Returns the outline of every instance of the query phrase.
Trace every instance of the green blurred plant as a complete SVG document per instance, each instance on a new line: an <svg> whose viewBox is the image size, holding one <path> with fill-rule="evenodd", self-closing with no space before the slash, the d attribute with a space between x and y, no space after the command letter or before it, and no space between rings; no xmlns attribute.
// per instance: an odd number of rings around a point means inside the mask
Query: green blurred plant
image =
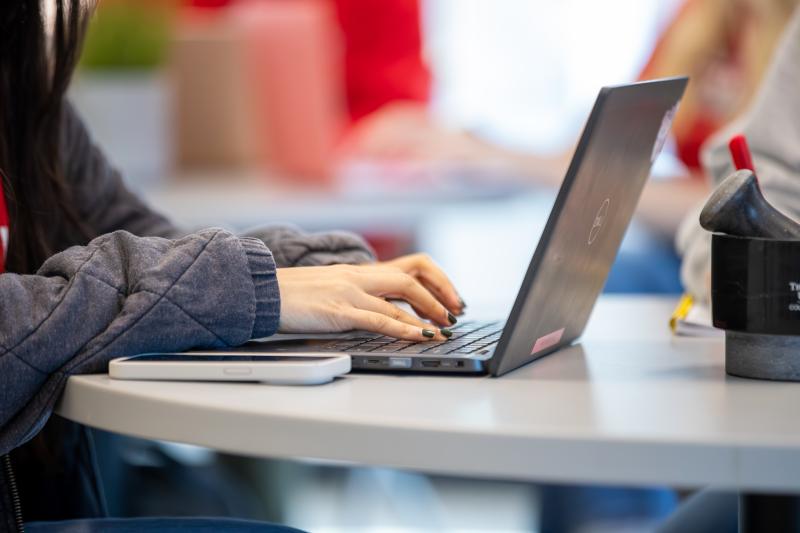
<svg viewBox="0 0 800 533"><path fill-rule="evenodd" d="M154 0L105 0L100 2L88 29L80 64L82 68L90 70L144 70L156 68L165 61L172 32L175 7L172 1Z"/></svg>

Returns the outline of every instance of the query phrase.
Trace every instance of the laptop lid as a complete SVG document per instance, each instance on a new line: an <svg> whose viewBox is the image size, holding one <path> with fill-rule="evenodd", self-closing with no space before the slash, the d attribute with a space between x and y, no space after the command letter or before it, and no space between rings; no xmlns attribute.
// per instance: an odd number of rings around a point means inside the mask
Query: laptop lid
<svg viewBox="0 0 800 533"><path fill-rule="evenodd" d="M599 93L530 264L494 355L488 363L491 375L500 375L571 343L581 335L606 280L649 174L651 166L666 140L672 120L688 80L685 76L602 88Z"/></svg>

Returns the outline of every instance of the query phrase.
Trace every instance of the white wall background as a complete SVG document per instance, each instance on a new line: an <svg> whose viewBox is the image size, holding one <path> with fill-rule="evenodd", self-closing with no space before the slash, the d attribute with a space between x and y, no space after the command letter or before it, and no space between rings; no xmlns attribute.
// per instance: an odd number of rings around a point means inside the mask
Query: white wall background
<svg viewBox="0 0 800 533"><path fill-rule="evenodd" d="M681 0L425 0L425 30L428 53L436 78L434 104L436 112L445 120L507 146L541 152L555 152L569 147L577 137L599 88L604 85L634 80L647 60L658 34L679 5Z"/></svg>

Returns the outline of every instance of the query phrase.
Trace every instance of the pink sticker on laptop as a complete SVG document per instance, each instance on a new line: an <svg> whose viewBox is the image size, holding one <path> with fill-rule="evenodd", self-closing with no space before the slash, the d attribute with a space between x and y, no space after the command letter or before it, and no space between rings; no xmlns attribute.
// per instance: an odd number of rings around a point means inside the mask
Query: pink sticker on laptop
<svg viewBox="0 0 800 533"><path fill-rule="evenodd" d="M559 343L563 335L565 328L561 328L561 329L550 333L539 338L535 343L530 354L533 355L538 352L553 346Z"/></svg>

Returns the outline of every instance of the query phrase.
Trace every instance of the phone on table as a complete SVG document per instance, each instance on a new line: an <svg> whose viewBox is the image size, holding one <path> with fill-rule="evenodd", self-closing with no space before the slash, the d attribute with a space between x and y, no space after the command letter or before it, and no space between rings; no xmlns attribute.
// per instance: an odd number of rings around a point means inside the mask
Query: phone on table
<svg viewBox="0 0 800 533"><path fill-rule="evenodd" d="M351 371L351 359L349 355L324 353L280 354L244 354L240 352L213 350L176 353L151 353L113 359L109 365L109 376L114 379L129 380L202 381L241 381L291 385L309 385L326 383Z"/></svg>

